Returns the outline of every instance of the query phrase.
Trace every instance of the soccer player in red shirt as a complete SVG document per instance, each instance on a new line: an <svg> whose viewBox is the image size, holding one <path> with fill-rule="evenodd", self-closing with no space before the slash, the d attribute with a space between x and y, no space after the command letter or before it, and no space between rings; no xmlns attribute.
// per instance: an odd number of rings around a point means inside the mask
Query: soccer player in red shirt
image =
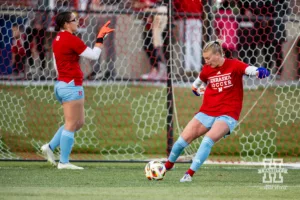
<svg viewBox="0 0 300 200"><path fill-rule="evenodd" d="M13 72L17 75L24 74L25 70L26 56L26 50L24 46L24 40L25 42L24 35L20 29L20 25L16 24L13 24L12 28L13 36L11 52L12 52L12 58ZM28 50L32 51L34 45L30 44L30 49Z"/></svg>
<svg viewBox="0 0 300 200"><path fill-rule="evenodd" d="M78 27L78 20L72 12L62 12L57 15L55 20L56 24L55 30L59 32L53 42L53 57L56 64L56 68L58 76L54 89L57 100L63 105L65 124L61 126L49 143L42 146L41 149L44 156L51 164L56 166L56 164L53 152L56 147L60 146L60 161L56 168L61 169L84 169L69 163L69 156L71 152L74 141L74 133L82 127L84 123L84 90L82 86L83 80L83 73L81 70L79 63L80 57L85 57L93 60L97 60L101 53L101 49L103 45L104 36L115 30L108 28L109 21L101 28L98 34L96 42L93 49L86 46L81 39L74 35Z"/></svg>
<svg viewBox="0 0 300 200"><path fill-rule="evenodd" d="M194 140L203 135L205 135L190 167L183 177L179 182L188 182L192 181L192 177L208 157L210 153L212 146L223 137L230 134L235 127L239 118L242 107L243 97L243 82L242 78L244 74L250 75L254 75L261 79L269 76L270 74L267 68L250 66L236 59L228 59L224 57L221 40L213 41L206 44L203 50L203 57L206 63L203 68L199 76L194 82L192 88L193 93L198 96L202 93L204 94L204 99L199 111L185 128L178 139L173 146L167 162L165 164L166 169L170 170L185 147L186 147Z"/></svg>
<svg viewBox="0 0 300 200"><path fill-rule="evenodd" d="M165 35L164 31L167 25L168 17L161 13L167 13L167 6L163 4L162 0L132 0L132 5L134 10L152 13L151 15L146 15L142 17L144 22L145 27L143 31L143 47L150 61L151 69L149 73L143 74L141 75L141 79L148 80L162 80L162 81L167 79L166 68L166 62L164 54L164 50L163 46ZM161 14L155 14L159 12Z"/></svg>
<svg viewBox="0 0 300 200"><path fill-rule="evenodd" d="M202 14L204 9L202 4L202 0L173 0L172 2L174 11L175 23L176 27L175 36L178 34L177 44L180 49L182 53L181 62L182 62L181 66L184 67L184 71L192 74L195 72L199 72L201 68L202 59L198 52L201 52L202 46L202 31L203 27L202 22Z"/></svg>

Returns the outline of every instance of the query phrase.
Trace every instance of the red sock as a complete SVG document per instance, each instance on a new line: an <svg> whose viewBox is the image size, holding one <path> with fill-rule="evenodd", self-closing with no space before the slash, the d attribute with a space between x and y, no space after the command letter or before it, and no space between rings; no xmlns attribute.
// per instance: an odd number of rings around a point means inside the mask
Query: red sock
<svg viewBox="0 0 300 200"><path fill-rule="evenodd" d="M185 173L188 174L192 177L194 174L196 172L191 169L187 169L189 170Z"/></svg>
<svg viewBox="0 0 300 200"><path fill-rule="evenodd" d="M174 164L175 163L173 163L168 160L167 161L165 164L166 169L169 170L172 168L173 168Z"/></svg>

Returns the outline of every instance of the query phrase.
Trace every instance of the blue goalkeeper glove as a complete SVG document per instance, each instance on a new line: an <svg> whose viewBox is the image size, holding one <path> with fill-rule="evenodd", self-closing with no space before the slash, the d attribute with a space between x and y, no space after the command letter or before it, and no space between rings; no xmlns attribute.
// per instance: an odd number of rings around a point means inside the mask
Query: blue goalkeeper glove
<svg viewBox="0 0 300 200"><path fill-rule="evenodd" d="M268 77L270 74L269 70L263 67L260 67L257 69L258 73L258 78L261 79Z"/></svg>
<svg viewBox="0 0 300 200"><path fill-rule="evenodd" d="M200 95L197 88L196 88L192 86L192 90L193 92L196 96L200 96Z"/></svg>
<svg viewBox="0 0 300 200"><path fill-rule="evenodd" d="M205 89L206 88L201 86L199 89L192 86L192 90L193 92L196 96L200 96L204 94Z"/></svg>

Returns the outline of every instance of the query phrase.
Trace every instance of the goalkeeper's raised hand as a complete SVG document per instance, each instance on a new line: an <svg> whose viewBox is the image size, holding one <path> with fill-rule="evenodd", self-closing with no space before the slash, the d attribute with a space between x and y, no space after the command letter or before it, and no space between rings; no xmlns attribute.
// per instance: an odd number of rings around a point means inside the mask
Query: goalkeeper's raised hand
<svg viewBox="0 0 300 200"><path fill-rule="evenodd" d="M109 21L105 23L101 28L97 36L96 44L97 43L98 43L102 44L105 37L110 33L114 31L115 30L108 27L110 23L110 21Z"/></svg>
<svg viewBox="0 0 300 200"><path fill-rule="evenodd" d="M268 77L270 74L269 70L263 67L258 67L260 68L257 68L258 73L257 77L260 79L262 79Z"/></svg>

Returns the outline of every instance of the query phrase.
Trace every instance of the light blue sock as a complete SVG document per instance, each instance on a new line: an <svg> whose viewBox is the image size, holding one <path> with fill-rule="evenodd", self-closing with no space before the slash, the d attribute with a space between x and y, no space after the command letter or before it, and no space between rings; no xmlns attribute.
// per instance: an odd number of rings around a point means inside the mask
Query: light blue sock
<svg viewBox="0 0 300 200"><path fill-rule="evenodd" d="M190 168L191 169L194 171L197 171L204 162L208 157L210 153L211 149L214 144L214 141L210 138L206 136L205 136L202 141L200 146L197 152L195 157L194 158Z"/></svg>
<svg viewBox="0 0 300 200"><path fill-rule="evenodd" d="M60 151L61 149L60 156L60 162L63 163L68 163L69 161L69 156L71 152L74 141L74 132L68 131L64 129L62 132L61 138L60 141Z"/></svg>
<svg viewBox="0 0 300 200"><path fill-rule="evenodd" d="M62 126L58 129L56 133L52 139L49 144L49 146L53 152L60 144L61 134L64 128L64 125Z"/></svg>
<svg viewBox="0 0 300 200"><path fill-rule="evenodd" d="M170 154L168 160L173 163L175 162L183 150L184 148L188 146L188 143L180 136L173 146Z"/></svg>

